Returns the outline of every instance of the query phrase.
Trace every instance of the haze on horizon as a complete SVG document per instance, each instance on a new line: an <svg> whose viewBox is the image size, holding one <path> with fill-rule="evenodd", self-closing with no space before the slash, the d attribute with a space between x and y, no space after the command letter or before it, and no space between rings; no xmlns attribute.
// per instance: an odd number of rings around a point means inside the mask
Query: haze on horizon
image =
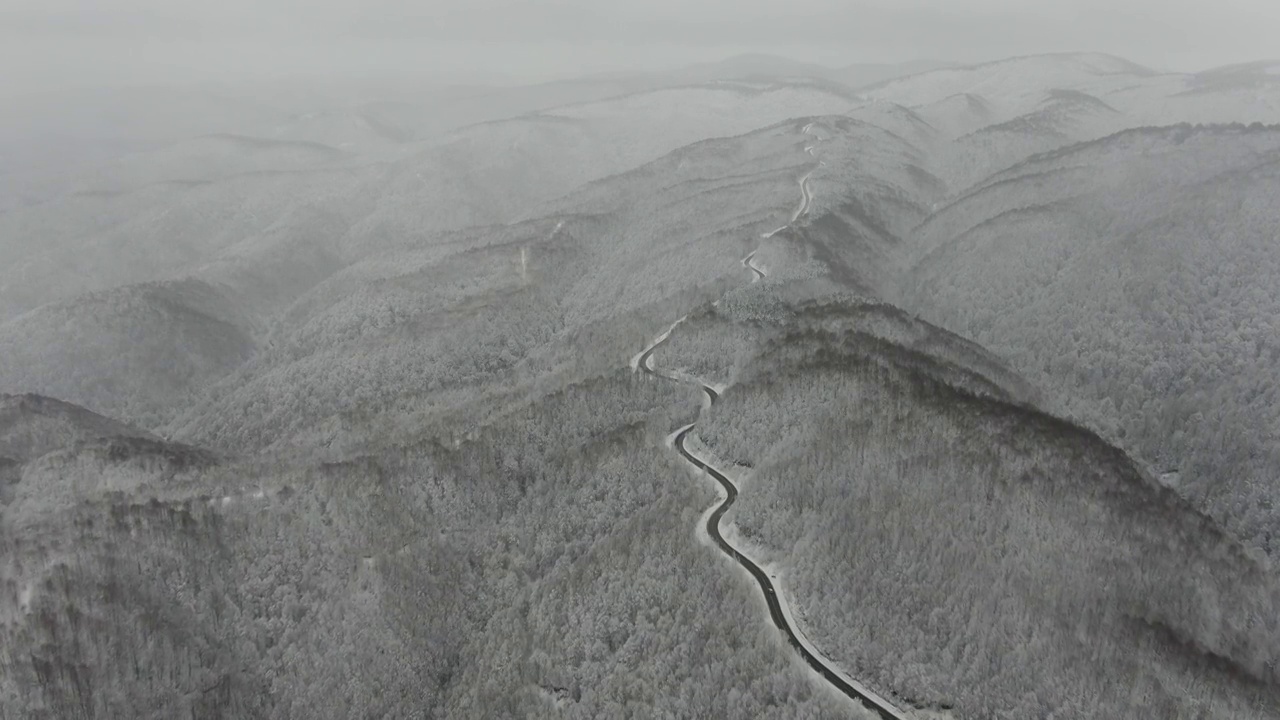
<svg viewBox="0 0 1280 720"><path fill-rule="evenodd" d="M239 720L712 718L897 720L1214 718L1280 720L1280 158L1280 60L1267 58L1280 11L1257 0L1081 0L617 0L367 0L0 0L0 447L0 720L234 718Z"/></svg>
<svg viewBox="0 0 1280 720"><path fill-rule="evenodd" d="M1044 0L797 0L788 4L759 0L624 0L602 4L585 0L375 0L359 3L348 0L226 0L216 3L162 0L121 0L106 7L95 0L0 0L0 60L7 69L0 96L69 89L199 81L269 80L290 77L344 78L383 75L424 77L452 82L527 82L613 71L662 69L744 53L766 53L836 66L862 62L899 62L922 59L975 62L1017 55L1064 51L1104 51L1162 70L1191 71L1274 56L1274 29L1280 26L1280 5L1268 0L1223 0L1212 4L1187 0L1077 0L1068 4Z"/></svg>

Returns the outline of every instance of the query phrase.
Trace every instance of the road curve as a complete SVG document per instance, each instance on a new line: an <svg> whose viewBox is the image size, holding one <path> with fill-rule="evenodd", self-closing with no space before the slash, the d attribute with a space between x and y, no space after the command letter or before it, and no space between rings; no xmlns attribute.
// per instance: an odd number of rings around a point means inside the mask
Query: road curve
<svg viewBox="0 0 1280 720"><path fill-rule="evenodd" d="M764 570L725 540L720 531L721 519L736 500L738 493L736 486L722 473L690 452L685 443L688 434L696 427L696 423L685 427L676 434L674 445L682 457L694 467L711 475L725 491L726 497L707 519L705 527L707 533L722 551L745 569L756 581L764 598L773 622L791 646L809 666L840 692L876 713L884 720L908 720L906 716L884 700L864 688L857 687L843 677L805 646L795 628L789 623L778 597L778 591ZM652 366L652 354L670 335L665 333L639 356L638 368L649 375L674 381L679 379L660 372ZM707 385L700 385L713 406L719 399L719 394Z"/></svg>
<svg viewBox="0 0 1280 720"><path fill-rule="evenodd" d="M808 665L836 689L851 699L858 702L885 720L910 720L907 716L875 693L844 677L810 650L788 618L779 599L779 592L764 570L725 540L720 531L720 520L737 499L737 487L722 473L690 452L685 443L687 436L697 425L692 423L676 432L674 444L681 456L694 467L711 475L725 491L726 497L708 516L705 529L719 549L744 568L756 581L764 598L774 624ZM642 371L652 376L679 382L679 378L659 372L652 364L652 354L686 318L681 318L632 359L632 371ZM809 208L811 197L807 185L811 171L800 180L802 194L801 203L790 222L794 222ZM742 266L753 273L752 283L765 279L766 273L753 264L754 250L741 260ZM719 393L707 385L699 383L709 402L707 408L719 401ZM768 238L785 229L789 225L762 236ZM813 126L811 122L801 131L807 134Z"/></svg>
<svg viewBox="0 0 1280 720"><path fill-rule="evenodd" d="M787 224L772 231L761 235L763 239L768 239L785 230L793 224L802 216L809 211L812 200L811 192L808 186L810 178L816 170L826 166L825 161L820 161L818 167L811 170L798 180L801 191L801 199L797 208L793 213ZM816 145L805 146L804 151L812 157L816 157L814 152ZM802 130L802 134L810 134L814 123L810 122ZM821 142L822 138L815 135L816 140Z"/></svg>
<svg viewBox="0 0 1280 720"><path fill-rule="evenodd" d="M705 530L721 550L749 572L756 581L766 602L771 617L775 625L784 635L793 649L805 660L808 665L839 691L877 714L885 720L906 720L906 716L881 699L873 696L848 682L807 648L801 641L796 631L788 622L778 598L778 592L764 570L725 540L721 534L719 525L722 518L736 500L738 491L735 485L723 474L691 453L686 447L685 439L695 426L691 425L676 435L675 446L686 461L715 478L726 492L726 497L707 519Z"/></svg>
<svg viewBox="0 0 1280 720"><path fill-rule="evenodd" d="M790 223L793 224L803 215L808 211L811 200L808 185L810 177L814 171L811 171L803 176L799 181L802 197L799 205L790 219Z"/></svg>
<svg viewBox="0 0 1280 720"><path fill-rule="evenodd" d="M764 279L765 273L754 265L753 261L756 251L753 251L742 259L741 263L743 267L749 270L753 273L753 277L752 282L754 283Z"/></svg>
<svg viewBox="0 0 1280 720"><path fill-rule="evenodd" d="M851 699L860 703L885 720L909 720L899 710L878 695L848 680L826 663L805 645L795 627L790 623L779 599L779 591L762 568L725 540L720 531L721 519L736 500L738 493L736 486L722 473L690 452L685 443L688 435L696 426L695 422L678 431L675 436L674 445L682 457L696 468L709 474L719 483L726 493L725 499L708 516L705 527L707 533L722 551L745 569L757 582L774 624L806 663L836 689ZM679 378L660 372L653 366L652 357L655 350L667 340L679 322L676 322L637 356L636 368L652 376L679 382ZM751 263L754 252L741 259L741 264L756 273L753 283L766 275ZM707 385L699 383L711 406L719 400L719 393Z"/></svg>
<svg viewBox="0 0 1280 720"><path fill-rule="evenodd" d="M800 183L802 195L801 204L791 219L790 223L795 223L801 216L807 214L812 203L812 193L809 187L809 179L818 168L826 167L825 161L820 161L818 167L811 170L801 178ZM816 145L810 145L805 148L805 152L812 157L817 157L814 152ZM811 122L803 128L802 133L807 135L811 133L814 123ZM821 141L824 139L814 133L815 141Z"/></svg>

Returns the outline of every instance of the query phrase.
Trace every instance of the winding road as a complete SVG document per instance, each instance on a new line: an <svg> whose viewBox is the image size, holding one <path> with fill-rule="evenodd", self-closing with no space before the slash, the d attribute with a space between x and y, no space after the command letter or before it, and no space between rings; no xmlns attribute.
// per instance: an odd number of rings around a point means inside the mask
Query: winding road
<svg viewBox="0 0 1280 720"><path fill-rule="evenodd" d="M686 446L686 439L697 425L693 422L674 433L674 446L685 460L698 470L707 473L717 481L725 492L725 498L708 514L704 530L722 552L729 556L749 573L758 585L774 624L804 661L836 690L865 706L884 720L910 720L907 716L886 700L838 669L829 661L821 657L819 652L797 628L785 599L769 574L755 562L725 540L720 530L720 521L737 499L738 489L726 475L692 453ZM686 318L681 318L632 359L631 366L652 376L679 382L680 378L659 372L652 364L652 354ZM760 282L767 274L753 264L755 250L740 260L742 266L753 273L752 282ZM802 203L792 219L793 223L808 208L811 198L806 183L812 171L801 179ZM705 384L699 383L709 402L704 407L704 411L719 401L719 393ZM812 126L811 122L803 130L807 134ZM764 237L769 237L785 227Z"/></svg>
<svg viewBox="0 0 1280 720"><path fill-rule="evenodd" d="M809 185L809 181L814 172L818 169L826 166L825 161L819 161L818 166L808 172L798 180L801 192L801 199L799 204L787 224L761 236L767 239L786 229L809 211L812 201L812 195ZM804 152L812 157L816 157L814 152L816 145L804 146ZM802 134L810 134L814 123L809 123L802 130ZM819 141L823 138L815 138Z"/></svg>
<svg viewBox="0 0 1280 720"><path fill-rule="evenodd" d="M743 267L751 271L753 274L752 283L758 282L765 277L765 273L753 264L753 258L757 251L753 251L742 259L741 263Z"/></svg>
<svg viewBox="0 0 1280 720"><path fill-rule="evenodd" d="M808 185L809 178L813 173L812 169L799 180L802 196L800 203L790 220L791 223L795 223L800 217L808 211L811 200Z"/></svg>
<svg viewBox="0 0 1280 720"><path fill-rule="evenodd" d="M749 558L726 541L721 534L719 525L723 516L736 500L738 492L736 486L722 473L690 452L685 445L686 438L695 426L691 425L679 431L675 443L680 453L689 463L706 472L719 482L727 496L707 519L705 527L707 533L722 551L731 557L751 574L760 588L775 626L783 633L792 647L806 662L815 671L840 692L857 701L886 720L907 720L905 716L885 700L831 667L813 651L797 632L780 602L780 594L767 573Z"/></svg>
<svg viewBox="0 0 1280 720"><path fill-rule="evenodd" d="M711 465L694 455L686 446L686 439L697 423L682 427L675 435L674 445L682 457L698 470L706 472L718 482L725 492L725 497L706 519L705 528L707 534L721 550L746 570L754 579L759 587L773 622L791 646L811 668L839 692L862 704L885 720L910 720L886 700L827 663L796 628L780 597L780 591L765 571L742 552L725 540L720 530L721 519L737 499L738 489L728 477ZM652 366L652 354L669 336L669 330L639 356L638 368L649 375L675 381L674 377L661 373ZM700 386L713 406L719 399L719 393L705 384ZM761 271L748 265L756 274Z"/></svg>

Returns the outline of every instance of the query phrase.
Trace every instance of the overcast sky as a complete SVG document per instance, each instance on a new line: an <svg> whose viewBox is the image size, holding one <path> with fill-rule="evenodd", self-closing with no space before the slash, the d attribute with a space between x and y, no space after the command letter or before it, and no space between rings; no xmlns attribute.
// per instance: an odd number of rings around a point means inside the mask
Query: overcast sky
<svg viewBox="0 0 1280 720"><path fill-rule="evenodd" d="M631 68L659 68L746 52L766 52L830 64L928 59L974 61L1047 51L1092 50L1114 53L1162 69L1188 70L1280 55L1280 1L1263 0L200 0L0 0L0 95L43 87L95 86L207 79L400 72L477 79L500 76L529 80Z"/></svg>

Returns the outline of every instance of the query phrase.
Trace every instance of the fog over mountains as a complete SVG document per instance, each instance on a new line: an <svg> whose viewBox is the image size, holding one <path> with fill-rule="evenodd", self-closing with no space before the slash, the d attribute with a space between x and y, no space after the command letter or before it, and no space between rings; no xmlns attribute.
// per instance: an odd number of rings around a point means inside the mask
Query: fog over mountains
<svg viewBox="0 0 1280 720"><path fill-rule="evenodd" d="M499 87L421 86L402 80L151 89L49 97L5 115L0 184L0 718L828 718L1275 718L1280 706L1280 61L1239 64L1193 74L1158 71L1109 54L1059 52L989 62L823 65L758 54L684 67Z"/></svg>

